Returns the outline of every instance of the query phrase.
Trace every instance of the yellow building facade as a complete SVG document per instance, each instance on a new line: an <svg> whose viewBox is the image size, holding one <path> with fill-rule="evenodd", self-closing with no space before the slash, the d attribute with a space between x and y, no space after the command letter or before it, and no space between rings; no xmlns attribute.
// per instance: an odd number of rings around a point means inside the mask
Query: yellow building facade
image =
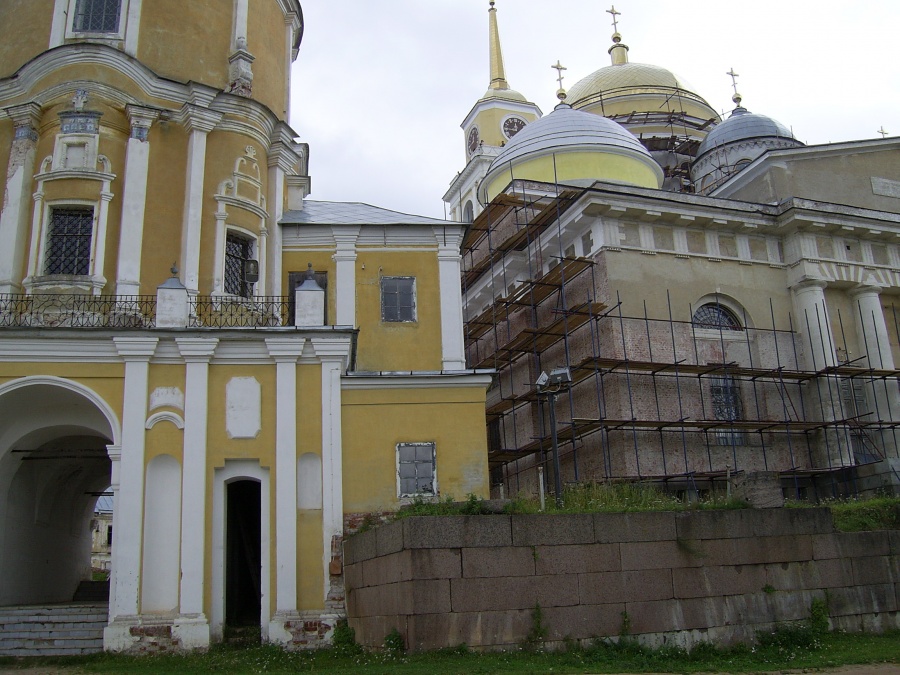
<svg viewBox="0 0 900 675"><path fill-rule="evenodd" d="M107 650L133 650L159 640L183 649L207 647L231 626L257 626L265 639L297 647L322 643L343 611L340 538L358 514L392 510L408 499L488 494L484 407L489 374L465 369L459 277L463 225L361 205L309 201L308 149L289 126L289 68L299 51L304 21L298 0L218 0L185 4L173 0L12 0L0 4L0 169L5 177L0 227L0 606L67 602L90 569L90 517L98 494L115 496Z"/></svg>

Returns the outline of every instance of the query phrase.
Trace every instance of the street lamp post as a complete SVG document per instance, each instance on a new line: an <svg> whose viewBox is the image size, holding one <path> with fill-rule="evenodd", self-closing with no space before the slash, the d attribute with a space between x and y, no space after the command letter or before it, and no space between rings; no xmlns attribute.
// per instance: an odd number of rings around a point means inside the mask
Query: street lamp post
<svg viewBox="0 0 900 675"><path fill-rule="evenodd" d="M536 383L538 394L546 394L550 412L550 420L553 464L554 468L554 479L555 499L557 507L563 507L562 492L562 485L556 424L555 403L557 395L563 387L571 384L572 380L570 371L568 367L562 367L551 370L550 374L542 372Z"/></svg>

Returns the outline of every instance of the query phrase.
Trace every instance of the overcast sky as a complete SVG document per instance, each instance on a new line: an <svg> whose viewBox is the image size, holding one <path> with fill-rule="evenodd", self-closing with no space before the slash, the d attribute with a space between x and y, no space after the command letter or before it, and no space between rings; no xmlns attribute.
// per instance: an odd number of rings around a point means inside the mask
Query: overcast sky
<svg viewBox="0 0 900 675"><path fill-rule="evenodd" d="M301 0L307 28L293 72L291 125L310 147L311 199L364 202L404 212L443 218L443 193L466 162L461 122L488 86L488 0ZM631 60L666 67L684 79L719 112L733 109L731 82L725 72L734 67L745 108L768 115L791 127L799 140L811 144L879 137L878 128L900 136L900 59L898 55L900 4L897 0L861 0L852 3L827 0L697 0L677 4L666 0L618 0L619 26ZM556 72L549 67L559 59L567 67L565 87L609 64L612 28L605 0L497 0L498 15L508 83L548 114L555 104Z"/></svg>

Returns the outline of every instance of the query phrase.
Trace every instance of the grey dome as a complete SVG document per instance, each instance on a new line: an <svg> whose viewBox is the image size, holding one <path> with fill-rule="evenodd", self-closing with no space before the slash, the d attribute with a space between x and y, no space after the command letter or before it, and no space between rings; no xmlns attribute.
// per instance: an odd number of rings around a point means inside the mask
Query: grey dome
<svg viewBox="0 0 900 675"><path fill-rule="evenodd" d="M527 125L515 135L491 164L490 170L529 155L542 155L563 149L603 150L608 151L617 149L625 154L639 153L652 161L652 156L634 135L621 125L609 119L589 113L575 110L566 104L561 104L550 114Z"/></svg>
<svg viewBox="0 0 900 675"><path fill-rule="evenodd" d="M764 115L752 113L745 108L738 106L732 113L728 119L714 127L699 146L697 158L709 151L730 144L750 139L779 138L795 141L799 146L803 144L796 140L790 130L778 121Z"/></svg>

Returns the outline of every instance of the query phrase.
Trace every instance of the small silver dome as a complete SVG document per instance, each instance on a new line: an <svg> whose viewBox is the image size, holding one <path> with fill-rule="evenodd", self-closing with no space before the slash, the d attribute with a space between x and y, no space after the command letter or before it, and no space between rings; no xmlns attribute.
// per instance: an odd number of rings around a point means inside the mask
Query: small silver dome
<svg viewBox="0 0 900 675"><path fill-rule="evenodd" d="M559 104L552 113L529 124L519 131L492 163L490 170L529 155L544 155L560 149L572 150L578 148L586 150L619 149L623 151L637 153L651 159L651 155L635 136L621 125L609 119L593 114L575 110L566 104Z"/></svg>
<svg viewBox="0 0 900 675"><path fill-rule="evenodd" d="M708 151L733 143L751 139L780 138L794 141L799 145L803 144L796 140L790 130L778 121L764 115L752 113L745 108L738 106L732 113L728 119L714 127L705 138L699 147L697 155L698 159Z"/></svg>

